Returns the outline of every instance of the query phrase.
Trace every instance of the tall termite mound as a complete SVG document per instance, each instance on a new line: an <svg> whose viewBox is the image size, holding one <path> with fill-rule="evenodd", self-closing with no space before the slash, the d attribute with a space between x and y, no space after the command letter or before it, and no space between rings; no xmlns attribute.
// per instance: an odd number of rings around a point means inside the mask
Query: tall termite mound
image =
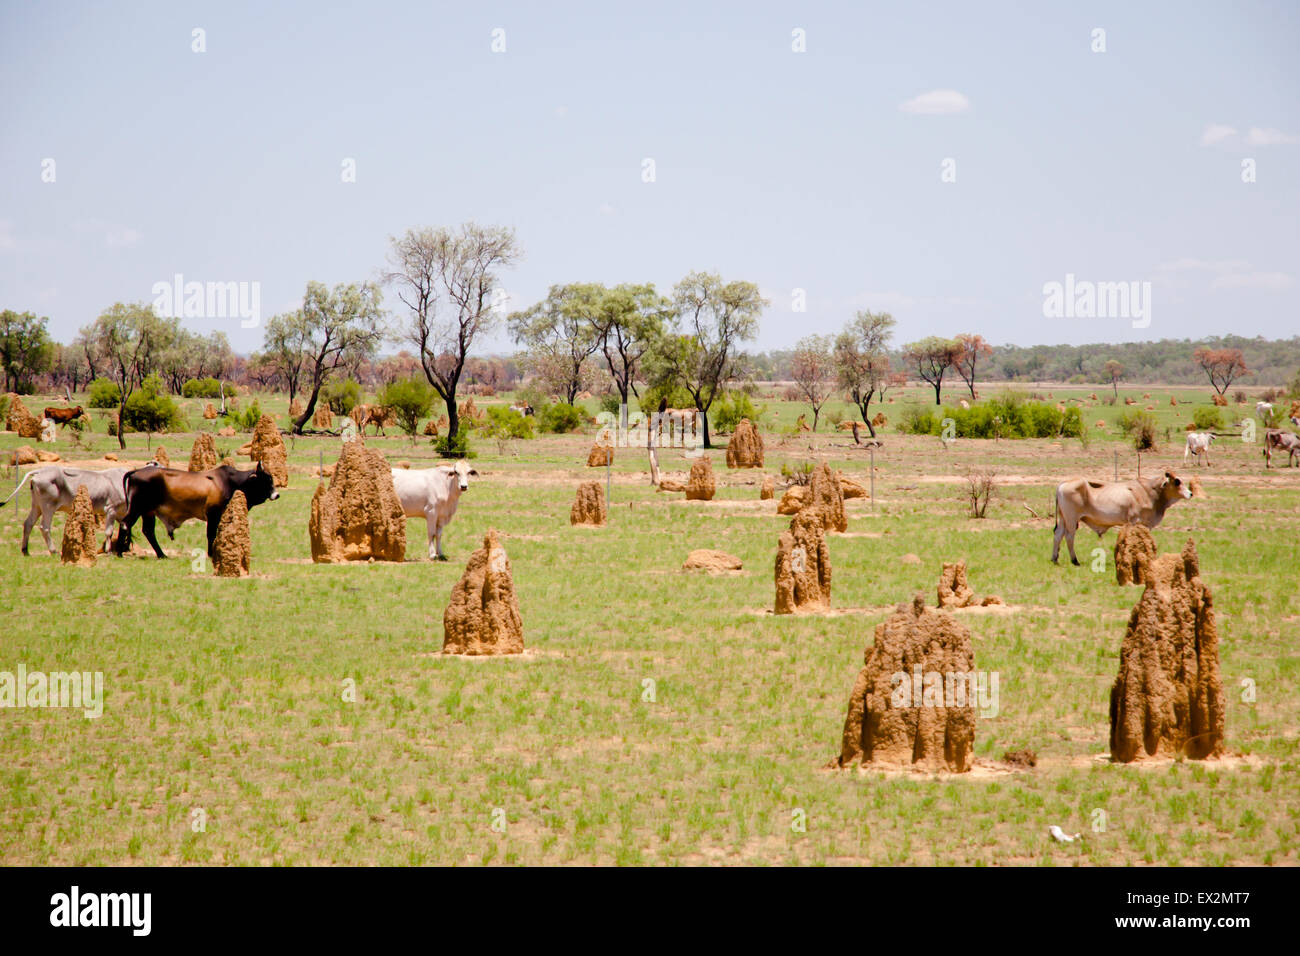
<svg viewBox="0 0 1300 956"><path fill-rule="evenodd" d="M170 459L165 447L160 445L156 449L152 458L162 467L167 468L171 467Z"/></svg>
<svg viewBox="0 0 1300 956"><path fill-rule="evenodd" d="M1158 557L1158 550L1151 532L1145 525L1138 523L1119 526L1114 552L1116 578L1118 585L1143 584L1145 577L1145 568Z"/></svg>
<svg viewBox="0 0 1300 956"><path fill-rule="evenodd" d="M1225 699L1219 671L1218 642L1212 594L1199 577L1199 561L1194 542L1190 538L1181 553L1161 554L1144 567L1144 592L1131 613L1121 650L1119 672L1110 694L1110 749L1113 760L1127 763L1144 755L1184 755L1198 760L1223 754Z"/></svg>
<svg viewBox="0 0 1300 956"><path fill-rule="evenodd" d="M771 475L765 476L760 489L760 500L769 500L774 498L775 486L775 477Z"/></svg>
<svg viewBox="0 0 1300 956"><path fill-rule="evenodd" d="M6 429L17 433L20 438L37 439L41 438L41 422L26 409L19 396L15 393L9 393L9 404L6 421Z"/></svg>
<svg viewBox="0 0 1300 956"><path fill-rule="evenodd" d="M484 539L483 546L472 553L463 576L453 588L450 601L444 613L444 653L472 655L522 654L524 647L522 623L509 560L494 529L490 529Z"/></svg>
<svg viewBox="0 0 1300 956"><path fill-rule="evenodd" d="M221 516L213 545L214 575L221 577L246 577L250 575L251 540L246 499L242 491L236 491Z"/></svg>
<svg viewBox="0 0 1300 956"><path fill-rule="evenodd" d="M873 644L864 652L864 665L852 689L842 735L840 756L831 762L830 767L862 765L891 769L966 772L972 767L976 714L968 678L975 673L970 631L954 616L926 606L922 595L917 594L910 607L901 603L890 617L875 628Z"/></svg>
<svg viewBox="0 0 1300 956"><path fill-rule="evenodd" d="M607 519L607 506L603 489L598 481L582 482L578 488L571 511L570 520L572 525L604 526Z"/></svg>
<svg viewBox="0 0 1300 956"><path fill-rule="evenodd" d="M761 435L749 419L742 419L737 425L728 443L726 450L726 463L728 468L746 468L763 467L764 459L764 444Z"/></svg>
<svg viewBox="0 0 1300 956"><path fill-rule="evenodd" d="M332 428L333 424L333 415L332 411L327 403L321 403L315 408L313 416L313 426L317 428L328 429Z"/></svg>
<svg viewBox="0 0 1300 956"><path fill-rule="evenodd" d="M87 567L94 566L96 553L98 547L97 536L99 525L87 486L83 484L78 486L71 514L66 522L61 547L61 563Z"/></svg>
<svg viewBox="0 0 1300 956"><path fill-rule="evenodd" d="M792 519L789 530L780 535L775 563L775 599L774 614L788 614L808 610L826 609L830 606L832 570L821 513L811 510L797 513Z"/></svg>
<svg viewBox="0 0 1300 956"><path fill-rule="evenodd" d="M587 461L587 467L604 467L608 465L612 465L614 458L614 450L611 445L599 443L595 443L591 448Z"/></svg>
<svg viewBox="0 0 1300 956"><path fill-rule="evenodd" d="M272 475L276 487L284 487L288 486L287 454L284 442L272 417L264 414L255 427L250 445L249 455L252 460L261 462L265 471Z"/></svg>
<svg viewBox="0 0 1300 956"><path fill-rule="evenodd" d="M825 529L831 531L843 532L847 530L847 521L844 505L844 497L838 474L823 462L812 472L806 509L820 511Z"/></svg>
<svg viewBox="0 0 1300 956"><path fill-rule="evenodd" d="M214 440L211 434L205 432L198 435L193 444L188 466L189 472L198 472L215 468L219 462L216 452Z"/></svg>
<svg viewBox="0 0 1300 956"><path fill-rule="evenodd" d="M711 460L708 456L703 456L693 462L685 489L685 497L689 500L712 500L715 494L716 486Z"/></svg>
<svg viewBox="0 0 1300 956"><path fill-rule="evenodd" d="M328 486L318 485L312 500L309 527L313 561L321 564L360 560L404 561L406 548L406 520L393 484L391 470L381 452L367 449L359 442L345 443Z"/></svg>

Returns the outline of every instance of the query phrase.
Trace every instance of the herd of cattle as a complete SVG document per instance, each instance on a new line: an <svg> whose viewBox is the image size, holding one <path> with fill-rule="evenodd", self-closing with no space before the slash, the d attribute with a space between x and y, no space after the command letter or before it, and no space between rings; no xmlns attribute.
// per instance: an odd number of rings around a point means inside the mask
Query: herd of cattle
<svg viewBox="0 0 1300 956"><path fill-rule="evenodd" d="M187 520L205 520L210 555L219 521L234 493L243 492L249 508L280 497L271 475L259 463L249 471L226 465L198 472L166 468L151 460L143 468L94 470L53 463L29 471L0 506L5 506L29 483L33 501L24 525L21 550L27 556L32 529L38 520L47 549L55 554L51 533L53 516L58 511L71 512L78 489L85 485L95 512L105 518L103 551L123 555L129 550L136 521L158 558L166 557L155 536L156 522L161 519L170 537ZM1117 483L1075 479L1060 483L1056 491L1053 563L1058 560L1061 541L1065 539L1073 564L1078 564L1073 539L1080 523L1102 535L1110 527L1139 522L1154 529L1172 504L1191 495L1186 483L1169 471L1165 475ZM426 518L429 559L445 560L441 535L456 513L460 495L476 472L464 459L452 464L422 470L392 469L394 487L406 518ZM1265 429L1264 454L1268 468L1274 451L1287 453L1289 468L1300 453L1300 435L1274 428ZM1184 454L1208 465L1213 432L1188 432ZM63 424L85 413L79 408L45 408L45 417ZM688 420L695 431L695 415L668 416L671 438L674 424L684 432ZM1289 420L1300 429L1300 415ZM512 406L524 410L531 414L531 406ZM681 411L664 407L661 414Z"/></svg>

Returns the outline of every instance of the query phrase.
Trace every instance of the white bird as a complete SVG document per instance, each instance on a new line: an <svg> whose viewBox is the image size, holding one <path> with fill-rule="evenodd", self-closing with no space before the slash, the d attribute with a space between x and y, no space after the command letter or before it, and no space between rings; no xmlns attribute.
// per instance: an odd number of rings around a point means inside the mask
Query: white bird
<svg viewBox="0 0 1300 956"><path fill-rule="evenodd" d="M1080 838L1081 834L1077 833L1072 836L1066 833L1058 825L1050 825L1049 830L1050 834L1059 842L1073 842Z"/></svg>

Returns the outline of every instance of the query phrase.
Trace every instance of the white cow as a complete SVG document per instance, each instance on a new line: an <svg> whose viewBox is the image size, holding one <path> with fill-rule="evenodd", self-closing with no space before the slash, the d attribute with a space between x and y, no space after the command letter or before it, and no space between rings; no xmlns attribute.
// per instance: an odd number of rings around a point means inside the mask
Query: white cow
<svg viewBox="0 0 1300 956"><path fill-rule="evenodd" d="M442 465L429 469L414 470L392 469L394 486L406 517L422 517L426 519L428 535L428 554L430 559L446 560L441 544L442 533L454 516L461 492L468 488L468 476L478 474L463 458L452 465Z"/></svg>
<svg viewBox="0 0 1300 956"><path fill-rule="evenodd" d="M1216 436L1212 433L1190 432L1186 434L1186 445L1184 455L1184 461L1186 462L1189 454L1199 461L1202 454L1204 454L1204 462L1208 466L1210 462L1209 457L1210 447Z"/></svg>
<svg viewBox="0 0 1300 956"><path fill-rule="evenodd" d="M1066 540L1072 563L1079 565L1073 544L1076 531L1080 523L1094 530L1100 538L1109 527L1140 523L1151 529L1159 525L1167 509L1177 501L1192 497L1186 485L1170 471L1163 475L1121 482L1103 482L1084 479L1071 479L1058 485L1056 496L1056 522L1052 555L1053 563L1057 562L1062 538Z"/></svg>
<svg viewBox="0 0 1300 956"><path fill-rule="evenodd" d="M47 465L28 472L7 499L0 503L1 508L15 497L26 482L31 481L32 495L31 510L25 520L21 549L23 554L27 556L31 531L39 516L41 520L41 531L50 554L57 553L51 538L52 519L56 511L71 512L79 486L86 485L95 513L105 515L105 549L112 535L113 526L126 512L123 478L129 469L120 467L99 471L56 465Z"/></svg>
<svg viewBox="0 0 1300 956"><path fill-rule="evenodd" d="M1273 409L1273 404L1262 401L1258 401L1256 407L1256 415L1261 421L1267 423Z"/></svg>

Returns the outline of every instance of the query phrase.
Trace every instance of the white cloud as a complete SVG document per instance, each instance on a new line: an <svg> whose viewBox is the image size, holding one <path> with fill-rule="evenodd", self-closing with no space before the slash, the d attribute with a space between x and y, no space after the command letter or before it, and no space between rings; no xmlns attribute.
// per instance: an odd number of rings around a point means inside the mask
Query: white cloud
<svg viewBox="0 0 1300 956"><path fill-rule="evenodd" d="M1201 137L1201 146L1207 146L1212 145L1236 136L1237 130L1233 127L1221 124L1210 124L1205 127Z"/></svg>
<svg viewBox="0 0 1300 956"><path fill-rule="evenodd" d="M569 110L567 106L562 105L556 107L554 110L554 115L559 118L565 118L568 114Z"/></svg>
<svg viewBox="0 0 1300 956"><path fill-rule="evenodd" d="M1253 272L1227 274L1216 277L1211 284L1211 289L1248 289L1268 291L1282 291L1291 287L1295 281L1291 276L1280 272Z"/></svg>
<svg viewBox="0 0 1300 956"><path fill-rule="evenodd" d="M937 115L959 113L967 110L969 106L969 99L958 91L940 89L921 94L899 105L899 109L904 112L916 114Z"/></svg>
<svg viewBox="0 0 1300 956"><path fill-rule="evenodd" d="M126 248L136 245L143 237L141 232L131 227L116 223L111 223L96 219L74 221L72 229L79 234L86 234L97 235L101 237L105 246L109 248Z"/></svg>
<svg viewBox="0 0 1300 956"><path fill-rule="evenodd" d="M1246 141L1248 145L1259 146L1289 144L1300 142L1300 137L1284 133L1278 129L1251 127L1247 134Z"/></svg>

